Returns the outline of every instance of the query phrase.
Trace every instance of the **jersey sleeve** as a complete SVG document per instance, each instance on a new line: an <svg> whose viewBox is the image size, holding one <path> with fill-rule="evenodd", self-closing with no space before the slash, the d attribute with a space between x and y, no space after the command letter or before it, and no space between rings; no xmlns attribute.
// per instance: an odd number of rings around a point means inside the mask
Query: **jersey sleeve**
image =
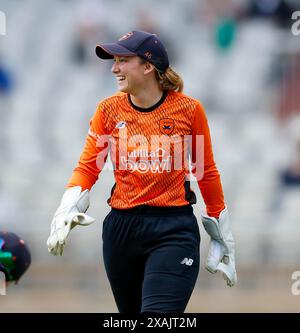
<svg viewBox="0 0 300 333"><path fill-rule="evenodd" d="M74 170L70 180L66 187L81 186L83 190L88 189L89 191L98 179L99 174L103 168L106 161L109 149L109 136L106 129L103 110L100 103L90 122L90 126L88 134L86 138L85 145L82 152L78 163Z"/></svg>
<svg viewBox="0 0 300 333"><path fill-rule="evenodd" d="M192 174L195 175L205 204L208 215L218 218L220 213L225 207L224 196L219 172L214 161L211 139L209 127L206 115L204 109L201 104L197 101L192 128L192 145L191 150Z"/></svg>

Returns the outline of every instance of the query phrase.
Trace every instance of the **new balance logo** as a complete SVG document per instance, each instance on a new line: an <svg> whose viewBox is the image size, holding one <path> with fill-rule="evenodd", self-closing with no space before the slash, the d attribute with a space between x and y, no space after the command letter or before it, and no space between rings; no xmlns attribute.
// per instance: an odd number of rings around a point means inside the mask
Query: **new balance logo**
<svg viewBox="0 0 300 333"><path fill-rule="evenodd" d="M191 266L193 263L193 259L189 258L184 258L181 262L181 264L186 264L184 265Z"/></svg>

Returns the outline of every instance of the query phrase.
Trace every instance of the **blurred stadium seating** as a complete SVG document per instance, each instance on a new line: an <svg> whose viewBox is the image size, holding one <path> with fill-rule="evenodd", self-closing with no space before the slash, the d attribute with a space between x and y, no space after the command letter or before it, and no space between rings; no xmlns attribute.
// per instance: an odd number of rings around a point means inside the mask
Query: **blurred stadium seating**
<svg viewBox="0 0 300 333"><path fill-rule="evenodd" d="M269 20L243 18L238 22L236 39L228 52L223 54L217 50L212 33L213 25L194 14L210 6L204 1L198 2L173 0L131 1L129 9L127 1L99 1L101 23L106 29L101 38L115 38L136 27L138 10L145 7L155 22L157 31L168 38L168 42L174 51L174 66L185 80L185 93L199 99L206 109L210 125L216 161L222 176L226 201L230 209L237 250L237 265L240 281L233 292L224 289L222 280L202 270L188 311L299 311L299 306L290 295L291 273L299 269L300 241L300 187L284 188L280 184L280 172L288 163L291 142L286 135L284 122L278 120L276 113L279 92L277 83L273 76L281 65L279 61L290 46L300 40L291 34L290 30L279 27ZM76 36L80 22L78 12L83 5L79 1L65 0L40 1L36 0L0 0L0 9L7 15L7 36L0 36L0 54L13 72L14 86L9 103L0 97L0 113L10 113L0 125L0 130L7 132L8 155L0 159L0 227L19 233L28 241L33 253L32 268L18 287L10 291L12 298L1 299L0 306L4 312L56 311L54 297L51 304L51 295L58 295L63 288L66 296L57 311L99 312L116 311L105 275L101 255L101 223L109 208L106 203L114 179L110 171L103 171L91 195L90 215L95 216L99 223L73 232L64 258L53 258L48 254L45 243L48 236L50 221L81 151L91 118L98 101L115 92L116 87L108 65L90 57L84 63L78 63L73 59ZM231 304L226 307L211 301L210 296L218 294ZM201 225L202 247L201 257L203 262L207 248L207 237ZM198 188L192 184L198 196L198 205L194 208L198 218L203 204ZM266 294L265 303L257 296L257 308L251 294L255 290ZM38 304L43 292L50 300L48 304ZM18 292L23 302L31 295L31 302L15 304ZM282 306L273 304L276 297L283 297ZM292 52L299 55L300 49L293 48ZM200 298L204 296L206 307Z"/></svg>

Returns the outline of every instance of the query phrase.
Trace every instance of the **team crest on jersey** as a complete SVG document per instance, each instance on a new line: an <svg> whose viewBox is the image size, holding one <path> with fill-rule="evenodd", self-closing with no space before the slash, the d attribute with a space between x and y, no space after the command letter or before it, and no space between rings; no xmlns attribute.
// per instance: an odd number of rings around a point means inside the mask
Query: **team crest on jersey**
<svg viewBox="0 0 300 333"><path fill-rule="evenodd" d="M121 129L126 127L126 122L124 121L120 121L116 124L115 128Z"/></svg>
<svg viewBox="0 0 300 333"><path fill-rule="evenodd" d="M118 40L119 41L127 39L133 35L133 32L129 32L127 33Z"/></svg>
<svg viewBox="0 0 300 333"><path fill-rule="evenodd" d="M170 118L162 118L164 119L160 119L159 123L160 131L164 134L168 135L172 133L174 129L174 120Z"/></svg>

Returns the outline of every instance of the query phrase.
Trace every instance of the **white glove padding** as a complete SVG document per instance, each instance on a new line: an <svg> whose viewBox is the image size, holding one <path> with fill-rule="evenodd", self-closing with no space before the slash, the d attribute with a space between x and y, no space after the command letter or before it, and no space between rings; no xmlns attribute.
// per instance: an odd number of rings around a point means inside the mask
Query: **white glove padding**
<svg viewBox="0 0 300 333"><path fill-rule="evenodd" d="M221 271L225 280L226 280L228 286L233 286L237 281L237 275L235 267L235 250L234 239L231 231L230 224L229 216L227 207L220 213L219 220L213 217L208 216L206 212L202 212L201 216L203 225L208 234L210 235L211 239L209 250L206 262L206 268L209 272L214 273Z"/></svg>
<svg viewBox="0 0 300 333"><path fill-rule="evenodd" d="M56 211L54 215L53 219L51 223L51 230L50 235L47 242L48 251L54 255L63 255L64 246L66 245L66 240L70 232L74 227L78 225L85 226L89 225L95 221L95 219L85 214L89 206L89 190L82 191L82 187L77 186L67 189L62 198L60 205Z"/></svg>

